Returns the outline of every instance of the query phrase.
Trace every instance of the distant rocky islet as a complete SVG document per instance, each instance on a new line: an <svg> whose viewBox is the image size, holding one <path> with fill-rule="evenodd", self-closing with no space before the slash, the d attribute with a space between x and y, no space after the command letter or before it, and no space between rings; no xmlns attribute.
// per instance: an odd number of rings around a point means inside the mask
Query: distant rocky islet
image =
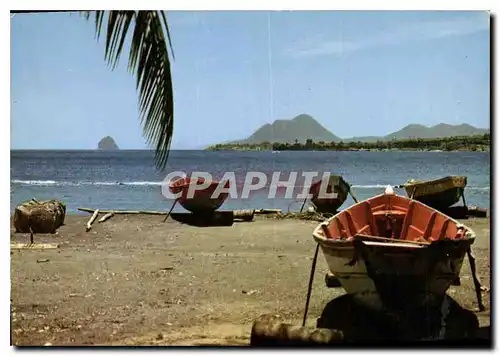
<svg viewBox="0 0 500 356"><path fill-rule="evenodd" d="M106 136L99 141L97 149L102 150L118 150L119 148L114 139L110 136Z"/></svg>

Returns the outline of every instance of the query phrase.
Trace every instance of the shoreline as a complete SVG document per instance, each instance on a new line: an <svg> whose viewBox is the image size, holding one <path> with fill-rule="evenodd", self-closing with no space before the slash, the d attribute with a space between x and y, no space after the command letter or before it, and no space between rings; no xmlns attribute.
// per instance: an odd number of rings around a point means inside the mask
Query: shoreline
<svg viewBox="0 0 500 356"><path fill-rule="evenodd" d="M272 219L281 220L285 219L292 220L304 220L307 216L311 216L315 214L305 210L302 212L299 210L281 210L279 214L275 213L256 213L254 218L259 219ZM94 211L98 209L100 210L99 216L103 216L107 213L113 212L116 215L127 216L146 215L164 217L168 212L168 208L163 212L156 214L147 214L148 210L141 210L146 213L122 213L122 211L131 211L129 210L112 209L90 208L84 208L87 209L91 209ZM86 217L90 220L92 213L86 211L74 210L67 210L64 217L75 218L82 218ZM478 209L486 211L487 217L470 216L470 219L476 218L483 219L490 219L491 209L487 207L484 208L479 206L469 206L469 209ZM216 212L223 213L241 211L257 211L262 209L253 209L248 207L244 209L221 209ZM175 210L170 213L178 215L191 215L191 212L186 210L180 211L175 211ZM10 218L12 222L14 217L14 212L10 212ZM459 218L455 218L459 220L464 220ZM451 214L450 216L455 219Z"/></svg>
<svg viewBox="0 0 500 356"><path fill-rule="evenodd" d="M220 150L251 150L280 152L283 151L414 151L447 152L473 151L488 152L491 150L490 134L466 136L458 136L427 138L405 138L389 140L367 141L333 141L329 142L321 141L315 141L308 139L304 142L299 143L297 138L294 143L270 142L269 141L258 143L236 143L216 144L208 146L207 150L217 151Z"/></svg>
<svg viewBox="0 0 500 356"><path fill-rule="evenodd" d="M274 219L264 216L256 216L254 222L235 222L232 226L198 227L180 223L162 216L142 215L117 215L102 223L95 223L89 232L84 231L89 215L67 215L65 223L55 234L35 234L35 243L58 243L60 248L44 250L11 250L11 291L12 345L181 345L248 345L252 322L262 314L272 313L281 315L290 323L300 326L315 243L311 234L318 222L290 218ZM490 218L460 220L478 234L473 246L479 277L485 286L490 287ZM477 305L468 263L464 261L461 286L449 288L448 295L463 307L474 312L481 326L490 325L490 295L483 292L483 301L487 309L483 312L475 312ZM328 270L323 256L319 256L313 287L307 325L313 326L327 304L345 293L342 288L328 289L324 283L324 273ZM14 233L11 227L11 242L29 242L29 234Z"/></svg>
<svg viewBox="0 0 500 356"><path fill-rule="evenodd" d="M345 149L341 150L335 149L312 150L306 149L299 149L279 150L275 151L271 149L241 149L237 148L233 149L210 149L208 148L204 151L215 152L230 152L234 151L239 152L248 152L252 151L263 152L321 152L325 151L330 152L422 152L439 153L446 152L444 153L459 152L468 152L487 153L491 152L489 148L485 150L472 150L468 149L452 150L445 150L405 149Z"/></svg>
<svg viewBox="0 0 500 356"><path fill-rule="evenodd" d="M484 150L458 149L456 150L443 150L435 149L437 150L421 149L318 149L314 150L310 149L306 149L274 151L274 152L299 151L322 152L320 151L359 152L435 152L478 152L480 153L491 152L489 145L488 148ZM104 150L88 148L76 149L52 149L10 149L10 153L39 152L83 152L87 153L89 152L106 153L125 152L129 153L140 152L148 152L154 155L154 150L150 149L128 149ZM218 152L241 151L245 152L248 151L262 151L266 152L268 151L273 152L273 149L262 149L240 148L230 148L216 149L208 147L206 148L180 149L172 149L171 152L197 151L198 152Z"/></svg>

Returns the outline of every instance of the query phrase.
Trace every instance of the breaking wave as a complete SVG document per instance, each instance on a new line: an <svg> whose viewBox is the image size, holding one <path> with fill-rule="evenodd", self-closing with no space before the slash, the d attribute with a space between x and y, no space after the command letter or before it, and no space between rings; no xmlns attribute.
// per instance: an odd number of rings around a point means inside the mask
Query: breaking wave
<svg viewBox="0 0 500 356"><path fill-rule="evenodd" d="M359 189L382 189L386 188L388 184L376 184L374 185L352 185L352 188ZM465 189L468 190L490 190L490 186L482 187L470 186L466 186Z"/></svg>
<svg viewBox="0 0 500 356"><path fill-rule="evenodd" d="M48 186L161 186L164 182L144 181L118 182L119 181L111 182L103 182L99 181L95 182L89 181L80 181L76 182L68 181L40 180L23 180L13 179L10 184L21 185ZM352 188L357 189L385 189L388 184L374 184L370 185L352 185ZM479 190L486 191L491 190L489 186L484 187L466 186L465 190ZM285 188L285 185L279 184L278 183L277 188ZM302 188L302 185L297 185L296 188ZM243 186L243 184L237 184L237 186Z"/></svg>
<svg viewBox="0 0 500 356"><path fill-rule="evenodd" d="M161 186L163 182L144 181L122 182L95 182L85 181L75 182L65 181L43 180L17 180L15 179L10 181L12 184L27 185L50 186L75 186L92 185L115 186L122 185L137 186Z"/></svg>

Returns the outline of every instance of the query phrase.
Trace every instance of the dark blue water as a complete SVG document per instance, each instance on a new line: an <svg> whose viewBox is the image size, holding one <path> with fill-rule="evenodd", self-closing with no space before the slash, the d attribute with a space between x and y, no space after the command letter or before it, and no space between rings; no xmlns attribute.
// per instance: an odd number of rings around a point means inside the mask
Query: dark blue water
<svg viewBox="0 0 500 356"><path fill-rule="evenodd" d="M481 152L280 152L218 152L196 151L172 151L166 169L162 172L156 170L154 164L154 153L150 151L16 151L11 151L11 213L17 204L34 197L38 199L60 199L66 203L70 213L76 213L76 207L123 210L128 209L155 210L168 210L173 203L162 195L161 186L166 174L173 171L205 171L220 179L225 172L234 172L238 187L238 198L228 198L221 209L269 208L280 208L284 210L299 210L303 202L285 198L285 189L278 189L275 199L268 199L269 189L262 189L251 194L249 199L240 199L242 185L247 171L262 172L269 178L267 186L270 185L273 172L281 172L281 180L287 179L292 171L302 172L306 171L331 172L340 174L353 185L353 190L358 199L363 199L383 192L386 185L402 184L411 178L430 179L451 175L464 175L468 177L466 196L467 204L490 207L490 154ZM354 201L349 197L343 207L351 205ZM404 190L395 190L400 194L405 194ZM176 207L177 211L183 211L182 207Z"/></svg>

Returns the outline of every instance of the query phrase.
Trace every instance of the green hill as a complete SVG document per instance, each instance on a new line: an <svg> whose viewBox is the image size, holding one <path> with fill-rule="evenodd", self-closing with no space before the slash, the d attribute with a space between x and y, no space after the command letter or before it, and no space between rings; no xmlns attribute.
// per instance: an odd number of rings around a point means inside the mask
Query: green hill
<svg viewBox="0 0 500 356"><path fill-rule="evenodd" d="M488 129L477 128L468 124L453 125L442 123L429 127L418 124L410 124L399 130L384 136L370 136L343 138L338 137L324 127L312 117L306 114L301 114L290 120L277 120L270 124L263 125L250 136L243 140L232 141L219 144L224 146L239 145L257 145L263 143L287 143L292 144L296 142L303 144L310 138L315 142L373 142L380 141L401 140L415 138L427 139L466 136L483 135L491 131Z"/></svg>
<svg viewBox="0 0 500 356"><path fill-rule="evenodd" d="M489 129L483 129L477 128L468 124L453 125L442 123L431 127L415 124L408 125L402 129L384 137L385 140L412 138L433 138L444 137L467 136L477 135L489 133Z"/></svg>
<svg viewBox="0 0 500 356"><path fill-rule="evenodd" d="M340 139L325 128L309 115L305 114L301 114L291 120L277 120L272 123L274 124L266 124L261 127L247 139L234 142L231 143L236 144L256 144L264 142L272 142L295 143L296 139L300 143L305 143L307 139L311 139L316 142L321 141L329 142L334 141L339 141Z"/></svg>
<svg viewBox="0 0 500 356"><path fill-rule="evenodd" d="M400 130L384 136L351 137L343 139L344 142L365 142L386 141L396 139L421 138L439 138L450 137L467 136L482 135L490 132L491 130L478 128L468 124L453 125L442 123L431 127L418 124L411 124L406 126Z"/></svg>

